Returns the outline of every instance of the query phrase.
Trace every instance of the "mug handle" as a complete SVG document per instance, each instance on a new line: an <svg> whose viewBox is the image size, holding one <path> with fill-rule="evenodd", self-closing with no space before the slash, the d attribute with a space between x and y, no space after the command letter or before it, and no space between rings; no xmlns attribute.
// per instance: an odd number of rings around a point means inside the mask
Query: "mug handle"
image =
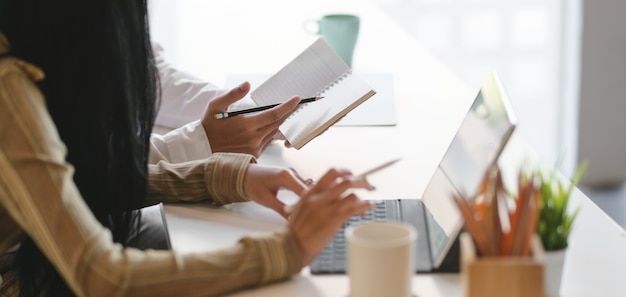
<svg viewBox="0 0 626 297"><path fill-rule="evenodd" d="M311 18L304 21L303 24L304 31L310 34L315 35L320 34L320 30L319 21L318 19Z"/></svg>

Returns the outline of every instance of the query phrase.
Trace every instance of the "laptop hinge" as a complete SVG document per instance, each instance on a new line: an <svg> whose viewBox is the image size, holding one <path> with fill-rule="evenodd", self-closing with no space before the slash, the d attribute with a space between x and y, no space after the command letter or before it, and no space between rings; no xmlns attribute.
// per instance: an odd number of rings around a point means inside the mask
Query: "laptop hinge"
<svg viewBox="0 0 626 297"><path fill-rule="evenodd" d="M456 273L460 272L460 247L459 234L462 232L458 232L454 241L454 242L448 251L444 259L441 264L438 268L433 269L432 273Z"/></svg>

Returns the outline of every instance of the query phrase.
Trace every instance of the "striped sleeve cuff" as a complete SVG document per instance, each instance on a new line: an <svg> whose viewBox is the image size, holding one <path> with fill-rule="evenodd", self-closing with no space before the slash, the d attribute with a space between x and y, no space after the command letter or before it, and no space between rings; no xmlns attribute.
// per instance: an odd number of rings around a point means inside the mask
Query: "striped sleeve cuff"
<svg viewBox="0 0 626 297"><path fill-rule="evenodd" d="M223 205L235 202L241 202L250 201L244 190L244 180L248 165L251 163L256 163L254 156L246 154L230 153L214 153L213 157L206 168L205 180L208 191L216 205Z"/></svg>
<svg viewBox="0 0 626 297"><path fill-rule="evenodd" d="M302 267L302 252L293 234L287 229L272 233L268 236L254 238L252 242L256 247L259 252L261 261L261 284L283 279L300 271Z"/></svg>

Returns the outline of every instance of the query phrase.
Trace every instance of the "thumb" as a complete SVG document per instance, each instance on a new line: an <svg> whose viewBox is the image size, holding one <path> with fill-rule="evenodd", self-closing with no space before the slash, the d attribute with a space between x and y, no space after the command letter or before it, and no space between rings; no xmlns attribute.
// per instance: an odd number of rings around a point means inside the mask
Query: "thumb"
<svg viewBox="0 0 626 297"><path fill-rule="evenodd" d="M226 111L230 105L240 100L246 96L250 89L250 84L246 81L234 88L233 88L224 94L220 96L215 98L212 103L212 107L217 111Z"/></svg>

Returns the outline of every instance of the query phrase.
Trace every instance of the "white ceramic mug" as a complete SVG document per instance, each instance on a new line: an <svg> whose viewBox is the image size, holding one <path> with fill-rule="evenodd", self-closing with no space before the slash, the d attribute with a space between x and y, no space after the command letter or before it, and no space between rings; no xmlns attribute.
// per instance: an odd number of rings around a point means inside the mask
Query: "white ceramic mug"
<svg viewBox="0 0 626 297"><path fill-rule="evenodd" d="M348 227L345 232L348 244L347 257L347 272L350 283L350 297L378 297L383 296L406 297L412 296L411 278L415 273L415 247L417 239L417 230L411 225L398 222L376 222L361 225Z"/></svg>

